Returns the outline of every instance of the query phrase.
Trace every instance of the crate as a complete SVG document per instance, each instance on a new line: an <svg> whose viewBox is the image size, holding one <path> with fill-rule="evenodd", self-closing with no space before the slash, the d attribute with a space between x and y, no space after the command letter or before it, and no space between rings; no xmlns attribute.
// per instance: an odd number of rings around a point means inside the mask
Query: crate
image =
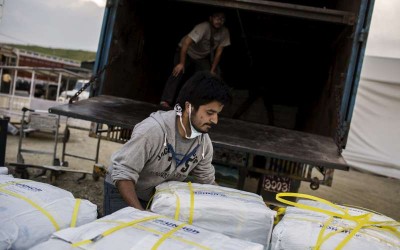
<svg viewBox="0 0 400 250"><path fill-rule="evenodd" d="M38 131L43 132L56 133L54 132L58 129L59 123L59 119L58 115L52 114L50 114L46 112L30 112L28 119L28 124L24 132Z"/></svg>
<svg viewBox="0 0 400 250"><path fill-rule="evenodd" d="M132 135L133 128L123 128L121 127L102 124L92 123L90 127L89 136L95 138L100 138L102 140L110 141L124 144L125 143L131 138L131 133Z"/></svg>

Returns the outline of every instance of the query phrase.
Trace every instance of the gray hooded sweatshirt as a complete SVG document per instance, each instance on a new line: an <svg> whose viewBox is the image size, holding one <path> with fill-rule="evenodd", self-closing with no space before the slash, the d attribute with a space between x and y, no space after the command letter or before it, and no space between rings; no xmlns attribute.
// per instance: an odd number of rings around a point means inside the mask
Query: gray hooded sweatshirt
<svg viewBox="0 0 400 250"><path fill-rule="evenodd" d="M189 174L193 177L195 182L206 184L210 184L214 182L215 178L215 170L212 164L213 149L211 141L208 134L203 134L194 139L198 143L193 143L186 156L178 165L173 155L174 150L176 147L176 112L172 110L167 112L163 111L158 111L153 113L146 119L135 126L130 140L118 151L112 155L112 165L108 170L108 175L105 181L114 183L119 180L130 180L134 181L136 188L136 192L139 198L145 201L149 200L157 185L167 181L184 181Z"/></svg>

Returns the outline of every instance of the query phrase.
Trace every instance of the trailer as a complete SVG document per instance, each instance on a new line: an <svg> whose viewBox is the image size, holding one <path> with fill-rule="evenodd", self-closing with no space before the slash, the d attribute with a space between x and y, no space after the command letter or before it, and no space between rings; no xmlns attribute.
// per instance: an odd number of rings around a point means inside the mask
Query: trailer
<svg viewBox="0 0 400 250"><path fill-rule="evenodd" d="M256 192L271 200L276 192L297 191L302 181L309 182L312 189L316 189L321 185L331 186L334 170L348 170L348 166L340 154L346 146L374 2L373 0L330 0L318 1L296 0L265 1L259 0L173 0L167 1L113 0L107 2L94 71L101 72L91 90L90 99L51 108L49 112L103 124L102 138L123 143L129 139L133 126L157 109L165 82L172 70L173 56L177 43L196 24L207 19L216 6L226 14L226 26L230 31L232 44L224 50L220 66L225 81L232 89L234 99L232 105L223 110L219 124L210 134L215 150L213 162L217 171L217 182L245 190L249 178L256 180Z"/></svg>

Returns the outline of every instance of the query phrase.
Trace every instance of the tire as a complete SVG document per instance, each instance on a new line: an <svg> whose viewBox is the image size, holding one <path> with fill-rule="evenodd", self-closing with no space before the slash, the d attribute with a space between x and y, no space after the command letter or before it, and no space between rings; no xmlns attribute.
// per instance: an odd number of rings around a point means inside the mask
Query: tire
<svg viewBox="0 0 400 250"><path fill-rule="evenodd" d="M66 128L64 132L64 134L62 140L63 143L67 143L69 141L70 137L70 132L69 128Z"/></svg>
<svg viewBox="0 0 400 250"><path fill-rule="evenodd" d="M317 177L314 177L310 184L310 188L313 190L315 190L319 189L320 183L319 185L319 181Z"/></svg>
<svg viewBox="0 0 400 250"><path fill-rule="evenodd" d="M98 173L94 171L92 175L93 180L97 182L98 181L100 177Z"/></svg>
<svg viewBox="0 0 400 250"><path fill-rule="evenodd" d="M56 158L53 160L53 166L61 166L60 159Z"/></svg>

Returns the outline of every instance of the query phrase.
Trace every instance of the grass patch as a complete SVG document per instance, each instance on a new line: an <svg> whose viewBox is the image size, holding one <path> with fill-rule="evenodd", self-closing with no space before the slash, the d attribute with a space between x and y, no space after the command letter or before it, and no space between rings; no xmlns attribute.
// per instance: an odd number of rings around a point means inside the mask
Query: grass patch
<svg viewBox="0 0 400 250"><path fill-rule="evenodd" d="M60 48L53 48L30 45L28 45L8 44L8 46L14 47L20 49L25 49L25 50L37 52L43 54L55 56L68 59L76 60L80 62L85 61L91 61L95 60L96 56L96 52L81 50L64 49Z"/></svg>

